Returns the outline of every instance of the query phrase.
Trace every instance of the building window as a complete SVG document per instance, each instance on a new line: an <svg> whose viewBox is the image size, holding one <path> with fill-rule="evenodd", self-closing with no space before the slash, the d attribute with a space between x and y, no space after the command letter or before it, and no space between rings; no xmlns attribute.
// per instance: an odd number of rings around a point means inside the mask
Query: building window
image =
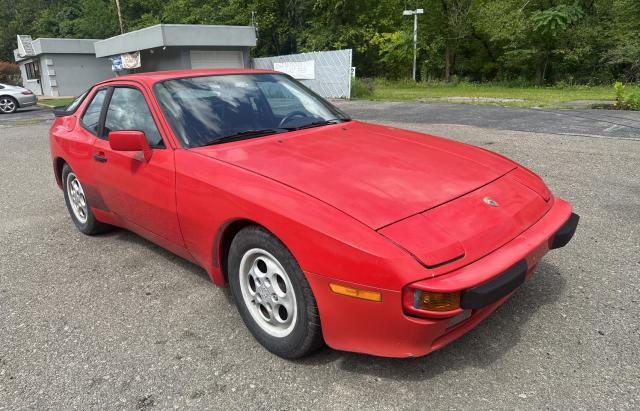
<svg viewBox="0 0 640 411"><path fill-rule="evenodd" d="M25 68L27 76L27 79L33 80L34 79L40 79L40 69L39 62L37 61L33 61L25 64Z"/></svg>

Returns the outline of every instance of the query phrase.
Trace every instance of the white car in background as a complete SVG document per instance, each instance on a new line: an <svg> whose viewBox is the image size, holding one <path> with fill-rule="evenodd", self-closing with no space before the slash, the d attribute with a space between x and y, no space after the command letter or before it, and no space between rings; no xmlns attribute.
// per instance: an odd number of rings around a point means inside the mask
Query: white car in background
<svg viewBox="0 0 640 411"><path fill-rule="evenodd" d="M23 87L0 83L0 114L5 114L14 113L17 109L35 105L37 102L37 97L33 92Z"/></svg>

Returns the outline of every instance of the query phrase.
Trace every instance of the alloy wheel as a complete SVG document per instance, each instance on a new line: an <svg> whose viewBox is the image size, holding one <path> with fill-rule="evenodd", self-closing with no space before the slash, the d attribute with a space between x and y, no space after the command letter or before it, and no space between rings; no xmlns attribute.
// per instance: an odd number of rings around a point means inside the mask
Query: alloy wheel
<svg viewBox="0 0 640 411"><path fill-rule="evenodd" d="M4 98L0 98L0 110L4 113L13 113L16 109L16 103L13 99L6 97L2 97Z"/></svg>
<svg viewBox="0 0 640 411"><path fill-rule="evenodd" d="M74 215L78 221L82 224L86 223L89 213L85 195L82 186L74 173L70 172L67 176L66 181L66 187L69 200Z"/></svg>
<svg viewBox="0 0 640 411"><path fill-rule="evenodd" d="M289 276L284 268L272 254L260 248L255 248L247 251L241 259L239 272L240 278L240 287L244 303L255 321L265 332L274 337L284 338L291 333L297 321L297 302L295 292Z"/></svg>

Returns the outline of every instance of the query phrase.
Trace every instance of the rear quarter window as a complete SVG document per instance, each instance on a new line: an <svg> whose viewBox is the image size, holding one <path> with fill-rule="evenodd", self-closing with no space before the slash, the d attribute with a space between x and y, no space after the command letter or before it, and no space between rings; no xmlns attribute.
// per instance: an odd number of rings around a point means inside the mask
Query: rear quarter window
<svg viewBox="0 0 640 411"><path fill-rule="evenodd" d="M81 119L81 123L84 127L86 129L98 137L99 131L100 117L104 101L107 94L107 89L102 89L97 91L83 114Z"/></svg>
<svg viewBox="0 0 640 411"><path fill-rule="evenodd" d="M65 112L69 114L71 114L75 112L84 100L86 97L88 93L88 91L86 91L83 93L74 100L65 108Z"/></svg>

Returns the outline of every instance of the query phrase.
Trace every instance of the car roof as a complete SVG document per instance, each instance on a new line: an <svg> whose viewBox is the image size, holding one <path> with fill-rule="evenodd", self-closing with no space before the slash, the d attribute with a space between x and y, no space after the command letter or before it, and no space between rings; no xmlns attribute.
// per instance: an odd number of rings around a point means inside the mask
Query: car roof
<svg viewBox="0 0 640 411"><path fill-rule="evenodd" d="M97 83L97 85L102 85L117 81L134 81L146 84L150 86L158 82L171 79L193 77L215 75L242 74L273 73L279 73L271 70L249 69L190 69L188 70L179 70L165 71L149 72L130 74L116 77Z"/></svg>

